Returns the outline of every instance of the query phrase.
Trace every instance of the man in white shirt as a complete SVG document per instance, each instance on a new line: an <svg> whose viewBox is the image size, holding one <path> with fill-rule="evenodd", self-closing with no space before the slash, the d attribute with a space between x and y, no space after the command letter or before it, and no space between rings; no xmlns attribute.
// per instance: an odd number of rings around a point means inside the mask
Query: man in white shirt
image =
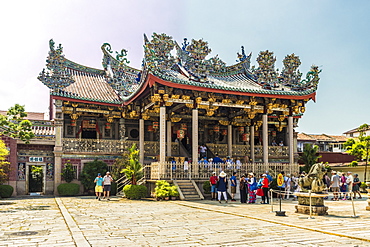
<svg viewBox="0 0 370 247"><path fill-rule="evenodd" d="M204 143L203 145L199 146L200 152L200 158L204 158L207 157L206 151L207 153L207 148Z"/></svg>
<svg viewBox="0 0 370 247"><path fill-rule="evenodd" d="M339 192L340 178L337 174L336 171L332 171L331 183L330 183L331 185L330 186L333 192L334 198L331 199L337 201L339 200L338 197Z"/></svg>
<svg viewBox="0 0 370 247"><path fill-rule="evenodd" d="M112 184L113 179L110 174L110 172L107 172L105 176L103 178L104 194L103 200L105 198L107 198L107 200L110 200L111 182Z"/></svg>
<svg viewBox="0 0 370 247"><path fill-rule="evenodd" d="M351 172L347 172L347 177L346 181L349 194L350 192L351 194L353 187L353 177Z"/></svg>

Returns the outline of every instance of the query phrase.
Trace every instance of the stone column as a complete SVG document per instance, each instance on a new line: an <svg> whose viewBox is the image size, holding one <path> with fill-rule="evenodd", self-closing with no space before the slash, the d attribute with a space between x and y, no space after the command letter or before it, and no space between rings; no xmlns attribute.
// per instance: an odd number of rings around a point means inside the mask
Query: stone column
<svg viewBox="0 0 370 247"><path fill-rule="evenodd" d="M256 126L252 125L250 127L250 158L252 161L252 163L255 163L255 155L254 148L255 150L254 139L255 131L255 127ZM248 160L247 162L249 162Z"/></svg>
<svg viewBox="0 0 370 247"><path fill-rule="evenodd" d="M198 109L193 109L192 112L192 162L196 164L198 163Z"/></svg>
<svg viewBox="0 0 370 247"><path fill-rule="evenodd" d="M172 125L171 121L167 121L167 155L168 157L172 156L172 128L171 123Z"/></svg>
<svg viewBox="0 0 370 247"><path fill-rule="evenodd" d="M161 162L165 162L166 154L166 108L165 106L161 106L160 109L159 119L160 131L159 136L160 148L159 161Z"/></svg>
<svg viewBox="0 0 370 247"><path fill-rule="evenodd" d="M232 130L232 125L229 124L228 127L228 131L227 135L228 134L227 136L228 140L227 138L228 144L228 156L232 157L232 146L233 142L232 144L233 137L232 139L233 135Z"/></svg>
<svg viewBox="0 0 370 247"><path fill-rule="evenodd" d="M294 148L293 133L294 129L293 128L293 116L288 116L288 136L289 154L289 163L292 164L294 163Z"/></svg>
<svg viewBox="0 0 370 247"><path fill-rule="evenodd" d="M139 155L139 161L142 165L144 162L144 157L145 153L144 148L144 139L145 131L144 133L145 127L145 123L144 119L139 119L139 148L140 152Z"/></svg>
<svg viewBox="0 0 370 247"><path fill-rule="evenodd" d="M55 103L56 108L55 111L56 115L55 116L55 136L54 157L54 195L59 195L57 189L58 185L62 184L61 183L61 176L62 168L61 170L62 163L63 145L62 147L63 127L63 116L62 107L63 101L61 100L56 100Z"/></svg>
<svg viewBox="0 0 370 247"><path fill-rule="evenodd" d="M125 120L124 118L120 118L119 123L119 137L121 141L123 141L127 138L124 137L126 137L126 133Z"/></svg>
<svg viewBox="0 0 370 247"><path fill-rule="evenodd" d="M262 117L262 122L263 120L262 127L262 131L263 149L263 162L265 165L268 164L268 127L267 114L263 114Z"/></svg>

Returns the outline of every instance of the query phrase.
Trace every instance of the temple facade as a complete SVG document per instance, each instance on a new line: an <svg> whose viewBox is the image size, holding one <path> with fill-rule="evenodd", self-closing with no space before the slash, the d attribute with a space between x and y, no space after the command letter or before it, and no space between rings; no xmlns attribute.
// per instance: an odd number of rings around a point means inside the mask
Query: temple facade
<svg viewBox="0 0 370 247"><path fill-rule="evenodd" d="M69 159L74 166L77 178L85 163L97 158L103 160L111 166L125 149L135 142L140 150L140 162L150 168L147 179L174 178L175 169L168 165L170 160L177 163L179 168L185 162L190 163L191 177L196 177L202 170L199 148L201 145L207 148L205 155L207 160L216 156L232 159L232 165L237 160L246 167L268 169L274 166L278 169L284 169L284 165L289 165L291 172L298 172L296 152L296 135L294 129L305 111L305 105L310 100L315 100L320 71L317 66L312 66L304 79L298 68L301 63L299 57L294 54L288 55L284 58L281 73L274 67L276 59L272 51L263 51L258 54L256 66L251 66L252 53L246 54L243 46L237 56L237 63L228 67L217 55L210 58L211 50L205 40L184 40L181 45L167 35L154 33L150 39L144 35L144 47L145 53L141 69L132 68L127 57L127 51L113 52L110 45L106 43L102 45L103 60L101 69L91 68L78 64L64 57L62 45L56 46L52 39L46 67L37 78L50 89L50 119L54 126L53 169L54 194L57 186L62 182L60 174L64 163Z"/></svg>

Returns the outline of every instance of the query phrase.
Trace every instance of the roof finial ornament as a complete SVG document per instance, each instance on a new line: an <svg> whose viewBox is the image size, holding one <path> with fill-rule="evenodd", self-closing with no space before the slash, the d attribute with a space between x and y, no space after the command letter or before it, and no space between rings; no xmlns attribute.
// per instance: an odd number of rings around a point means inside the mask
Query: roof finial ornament
<svg viewBox="0 0 370 247"><path fill-rule="evenodd" d="M186 49L189 44L189 42L187 42L187 38L184 38L184 42L182 44L182 50L186 52L188 55L189 53Z"/></svg>
<svg viewBox="0 0 370 247"><path fill-rule="evenodd" d="M240 61L236 60L236 62L240 62L244 61L247 57L245 53L244 46L241 46L242 53L241 54L237 52L237 56L239 60Z"/></svg>

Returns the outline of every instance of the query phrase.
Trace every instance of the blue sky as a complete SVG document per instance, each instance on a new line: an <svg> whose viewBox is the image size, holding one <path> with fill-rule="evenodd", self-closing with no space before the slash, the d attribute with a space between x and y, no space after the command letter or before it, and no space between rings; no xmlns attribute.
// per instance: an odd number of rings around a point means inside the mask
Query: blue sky
<svg viewBox="0 0 370 247"><path fill-rule="evenodd" d="M343 1L339 0L311 1L292 0L266 1L153 1L94 1L57 1L9 1L1 4L0 17L0 26L3 34L0 40L0 86L0 109L7 109L16 103L25 105L27 111L48 112L48 89L36 79L39 72L44 68L48 50L48 42L50 38L63 45L65 57L86 66L101 68L102 55L100 47L104 42L111 43L113 50L127 49L132 66L139 68L143 54L143 32L150 36L153 32L169 34L181 44L184 37L207 40L212 51L211 56L218 54L229 65L235 63L236 55L242 44L248 53L252 52L252 64L256 64L256 58L259 52L267 49L273 51L277 58L276 67L282 70L282 61L287 54L296 53L301 59L300 70L305 74L312 64L319 65L322 70L320 83L317 93L317 103L309 102L306 111L296 130L300 132L311 133L341 134L364 123L370 123L367 106L370 105L368 72L370 67L370 15L370 1Z"/></svg>

